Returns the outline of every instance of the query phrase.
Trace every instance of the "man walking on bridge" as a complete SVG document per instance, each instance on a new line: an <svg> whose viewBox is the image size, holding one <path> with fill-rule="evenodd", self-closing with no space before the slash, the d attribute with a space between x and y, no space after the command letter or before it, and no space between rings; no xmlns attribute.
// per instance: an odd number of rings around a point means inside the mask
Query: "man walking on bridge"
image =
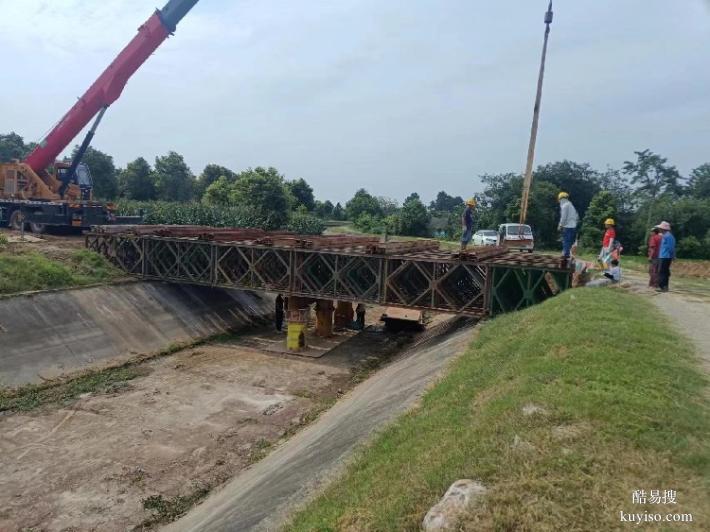
<svg viewBox="0 0 710 532"><path fill-rule="evenodd" d="M574 206L570 200L567 192L561 191L558 195L558 200L560 204L560 221L557 228L562 232L562 237L563 247L562 254L563 258L569 258L571 249L576 239L577 226L579 221L579 216Z"/></svg>
<svg viewBox="0 0 710 532"><path fill-rule="evenodd" d="M473 232L473 210L476 206L476 202L475 198L470 198L465 203L466 207L462 214L462 226L461 251L463 252L472 238Z"/></svg>

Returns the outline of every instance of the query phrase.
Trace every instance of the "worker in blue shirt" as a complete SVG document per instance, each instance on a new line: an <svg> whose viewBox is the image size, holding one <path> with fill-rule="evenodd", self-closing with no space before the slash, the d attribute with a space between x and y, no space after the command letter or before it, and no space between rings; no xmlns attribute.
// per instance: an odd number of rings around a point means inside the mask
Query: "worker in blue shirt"
<svg viewBox="0 0 710 532"><path fill-rule="evenodd" d="M675 256L675 252L676 242L675 238L671 232L671 226L666 220L655 226L662 231L662 235L659 253L658 257L659 261L659 278L657 291L666 292L669 290L669 281L671 274L671 264Z"/></svg>
<svg viewBox="0 0 710 532"><path fill-rule="evenodd" d="M473 232L473 210L476 206L476 202L475 198L470 198L465 203L466 207L462 214L462 226L461 249L462 253L465 250L472 238Z"/></svg>

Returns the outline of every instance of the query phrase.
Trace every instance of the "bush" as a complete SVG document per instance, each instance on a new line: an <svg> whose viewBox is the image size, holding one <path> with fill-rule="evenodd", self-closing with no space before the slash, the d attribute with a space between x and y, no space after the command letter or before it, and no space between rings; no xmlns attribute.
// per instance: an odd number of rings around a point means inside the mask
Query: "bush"
<svg viewBox="0 0 710 532"><path fill-rule="evenodd" d="M4 234L0 234L0 250L1 250L8 245L8 240L7 238Z"/></svg>
<svg viewBox="0 0 710 532"><path fill-rule="evenodd" d="M699 259L710 258L710 254L707 246L707 242L704 243L694 236L688 236L678 241L677 252L677 257L682 258Z"/></svg>
<svg viewBox="0 0 710 532"><path fill-rule="evenodd" d="M385 227L384 221L380 216L367 213L361 213L354 221L354 225L360 232L379 234L384 233Z"/></svg>
<svg viewBox="0 0 710 532"><path fill-rule="evenodd" d="M311 215L300 213L293 213L291 216L286 227L287 230L300 234L319 235L325 230L325 223L320 219Z"/></svg>

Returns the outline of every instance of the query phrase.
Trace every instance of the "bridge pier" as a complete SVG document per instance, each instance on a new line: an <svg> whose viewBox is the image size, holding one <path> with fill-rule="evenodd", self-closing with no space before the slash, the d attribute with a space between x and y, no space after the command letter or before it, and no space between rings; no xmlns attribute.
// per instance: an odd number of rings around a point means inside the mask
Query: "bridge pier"
<svg viewBox="0 0 710 532"><path fill-rule="evenodd" d="M315 334L322 337L329 337L333 335L333 314L335 309L332 301L328 299L316 299L316 323Z"/></svg>
<svg viewBox="0 0 710 532"><path fill-rule="evenodd" d="M334 324L336 328L348 328L353 321L354 317L354 312L353 307L351 302L345 301L337 301L337 307L335 311Z"/></svg>

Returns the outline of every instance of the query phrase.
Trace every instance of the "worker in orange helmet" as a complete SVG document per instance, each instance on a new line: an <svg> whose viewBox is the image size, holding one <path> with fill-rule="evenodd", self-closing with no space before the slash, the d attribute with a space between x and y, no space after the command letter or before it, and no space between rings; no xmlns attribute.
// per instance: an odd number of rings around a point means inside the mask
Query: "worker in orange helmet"
<svg viewBox="0 0 710 532"><path fill-rule="evenodd" d="M465 203L466 207L462 214L462 226L461 249L462 253L465 250L472 238L473 232L473 210L476 206L477 203L475 198L470 198Z"/></svg>

